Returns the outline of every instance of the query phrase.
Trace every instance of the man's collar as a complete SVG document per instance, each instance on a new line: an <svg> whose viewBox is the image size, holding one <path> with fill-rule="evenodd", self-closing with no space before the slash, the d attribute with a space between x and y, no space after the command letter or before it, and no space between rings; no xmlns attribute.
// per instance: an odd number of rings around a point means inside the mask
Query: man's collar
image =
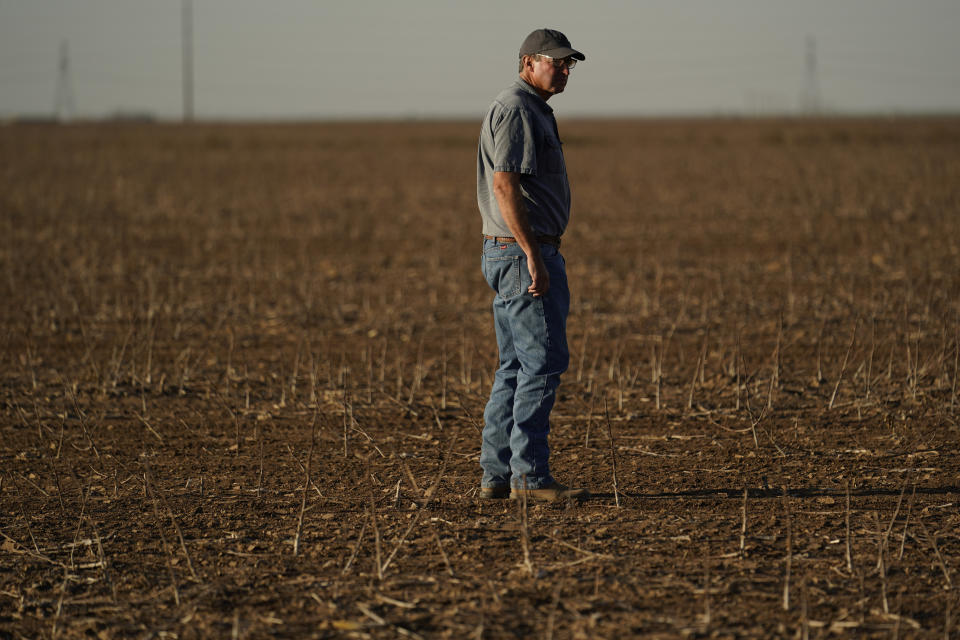
<svg viewBox="0 0 960 640"><path fill-rule="evenodd" d="M548 113L553 113L552 107L542 98L534 87L521 77L518 77L516 83L517 86L536 97L544 110Z"/></svg>

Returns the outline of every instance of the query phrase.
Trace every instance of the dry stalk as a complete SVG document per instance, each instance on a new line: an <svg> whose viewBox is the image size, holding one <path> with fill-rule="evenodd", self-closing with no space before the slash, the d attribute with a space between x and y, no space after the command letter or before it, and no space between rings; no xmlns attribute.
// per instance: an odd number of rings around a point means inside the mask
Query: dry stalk
<svg viewBox="0 0 960 640"><path fill-rule="evenodd" d="M410 524L396 544L387 559L381 565L379 562L379 550L378 553L378 564L380 567L379 571L382 579L382 575L387 569L413 529L420 522L420 518L423 512L423 507L421 507L415 514ZM378 530L375 527L375 534L378 534Z"/></svg>
<svg viewBox="0 0 960 640"><path fill-rule="evenodd" d="M610 452L612 472L612 477L615 500L616 505L619 510L620 506L619 490L616 453L614 436L608 410L606 397L604 397L604 411L610 446Z"/></svg>
<svg viewBox="0 0 960 640"><path fill-rule="evenodd" d="M162 443L165 441L160 434L150 425L148 420L143 416L138 413L134 412L134 416L139 420L148 431Z"/></svg>
<svg viewBox="0 0 960 640"><path fill-rule="evenodd" d="M23 498L19 488L19 486L15 479L13 479L13 484L17 494L19 508L32 543L37 554L41 556L41 552L34 536L28 519L23 506Z"/></svg>
<svg viewBox="0 0 960 640"><path fill-rule="evenodd" d="M892 381L893 373L893 363L895 347L894 343L896 340L896 336L892 340L891 346L888 352L888 359L885 376L888 382Z"/></svg>
<svg viewBox="0 0 960 640"><path fill-rule="evenodd" d="M804 574L801 578L800 590L801 594L801 640L809 640L809 634L810 622L808 612L808 602L806 577Z"/></svg>
<svg viewBox="0 0 960 640"><path fill-rule="evenodd" d="M893 640L899 640L899 635L903 617L901 614L902 610L902 600L903 590L902 588L897 592L896 607L896 613L892 615L895 619L892 634Z"/></svg>
<svg viewBox="0 0 960 640"><path fill-rule="evenodd" d="M315 410L311 430L311 443L305 473L305 478L302 492L301 501L296 532L293 547L293 555L297 557L299 550L299 544L302 532L304 514L305 510L306 497L308 490L311 485L311 473L312 461L316 440L316 426L318 411Z"/></svg>
<svg viewBox="0 0 960 640"><path fill-rule="evenodd" d="M911 370L909 377L909 386L911 393L911 399L916 400L917 393L920 380L920 338L921 332L918 330L915 335L915 343L913 363L910 366L909 353L909 336L907 337L908 349L908 365Z"/></svg>
<svg viewBox="0 0 960 640"><path fill-rule="evenodd" d="M456 441L456 433L451 435L450 442L443 458L437 477L431 486L424 491L425 500L415 513L410 524L396 544L390 554L382 565L381 572L386 571L393 559L405 542L410 533L419 522L421 517L425 510L435 498L440 484L443 478L453 449Z"/></svg>
<svg viewBox="0 0 960 640"><path fill-rule="evenodd" d="M835 400L846 369L850 354L855 342L859 324L859 318L856 318L855 325L843 359L840 371L829 402L828 409L832 410L834 405Z"/></svg>
<svg viewBox="0 0 960 640"><path fill-rule="evenodd" d="M884 533L882 543L885 549L888 545L890 535L894 526L900 510L907 485L906 480L901 489L895 508L893 515L887 528ZM879 562L877 568L879 571Z"/></svg>
<svg viewBox="0 0 960 640"><path fill-rule="evenodd" d="M351 404L349 408L348 423L354 431L356 431L366 438L366 439L378 454L383 458L387 457L369 434L361 428L360 424L353 415L353 405ZM439 415L435 412L437 423L440 424Z"/></svg>
<svg viewBox="0 0 960 640"><path fill-rule="evenodd" d="M597 366L600 355L600 351L598 348L594 353L590 368L587 375L586 392L591 394L594 390L593 385Z"/></svg>
<svg viewBox="0 0 960 640"><path fill-rule="evenodd" d="M743 494L742 509L741 508L742 515L742 519L739 546L739 554L741 558L745 557L745 544L747 528L747 508L748 490L745 486Z"/></svg>
<svg viewBox="0 0 960 640"><path fill-rule="evenodd" d="M387 340L385 336L382 341L380 363L378 378L379 391L383 392L385 387L386 373L387 347Z"/></svg>
<svg viewBox="0 0 960 640"><path fill-rule="evenodd" d="M301 349L303 345L302 340L298 345L296 351L290 379L290 398L291 402L296 402L297 386L301 356Z"/></svg>
<svg viewBox="0 0 960 640"><path fill-rule="evenodd" d="M30 345L28 344L25 351L26 359L26 363L30 373L31 382L31 386L32 390L36 390L38 385L37 382L33 360L31 356L31 352Z"/></svg>
<svg viewBox="0 0 960 640"><path fill-rule="evenodd" d="M382 390L380 390L383 396L383 397L404 409L405 412L417 417L420 415L411 405L407 404Z"/></svg>
<svg viewBox="0 0 960 640"><path fill-rule="evenodd" d="M234 424L235 430L235 457L239 457L241 449L241 432L239 420L235 411L229 407L222 395L217 391L216 387L209 379L205 378L209 390L221 406L230 416ZM281 382L281 389L283 387Z"/></svg>
<svg viewBox="0 0 960 640"><path fill-rule="evenodd" d="M624 398L624 377L623 372L621 367L618 362L617 373L617 377L618 407L618 411L623 412Z"/></svg>
<svg viewBox="0 0 960 640"><path fill-rule="evenodd" d="M703 339L697 362L695 366L688 393L687 406L687 411L692 410L693 404L693 399L697 381L703 374L702 373L705 368L705 362L707 351L707 346L709 330L705 330Z"/></svg>
<svg viewBox="0 0 960 640"><path fill-rule="evenodd" d="M435 529L432 529L432 532L437 543L438 548L442 557L448 573L451 577L455 576L453 569L448 556L444 549L442 542L439 536Z"/></svg>
<svg viewBox="0 0 960 640"><path fill-rule="evenodd" d="M188 568L193 578L199 580L187 549L183 535L176 518L164 494L157 486L148 462L144 457L143 461L145 474L149 479L154 481L155 493L162 501L180 542L180 545L186 559Z"/></svg>
<svg viewBox="0 0 960 640"><path fill-rule="evenodd" d="M81 487L81 508L76 530L70 552L69 563L70 567L75 570L76 566L73 559L75 549L77 548L77 543L85 513L85 506L88 494L86 487Z"/></svg>
<svg viewBox="0 0 960 640"><path fill-rule="evenodd" d="M374 534L375 550L375 555L374 560L379 581L383 580L382 548L380 532L378 527L375 500L371 492L370 505L370 519Z"/></svg>
<svg viewBox="0 0 960 640"><path fill-rule="evenodd" d="M584 332L584 336L581 345L578 366L576 376L576 380L578 384L582 382L583 371L589 334L589 327Z"/></svg>
<svg viewBox="0 0 960 640"><path fill-rule="evenodd" d="M759 416L754 420L750 415L751 423L750 430L755 444L755 448L759 451L759 441L757 433L757 427L760 423L764 417L766 412L766 406L761 411ZM749 413L749 406L748 411Z"/></svg>
<svg viewBox="0 0 960 640"><path fill-rule="evenodd" d="M467 360L469 350L467 348L466 328L463 328L461 333L460 374L460 380L462 385L469 387L471 381L468 373L468 369L472 369Z"/></svg>
<svg viewBox="0 0 960 640"><path fill-rule="evenodd" d="M71 388L60 378L71 399L75 410L79 419L84 436L90 444L99 463L102 471L104 470L103 463L101 456L95 442L92 438L87 428L86 419L86 415L80 408L75 390Z"/></svg>
<svg viewBox="0 0 960 640"><path fill-rule="evenodd" d="M871 321L870 348L866 362L866 371L864 381L865 388L864 391L864 399L869 400L871 392L872 371L875 351L876 347L876 318L872 316Z"/></svg>
<svg viewBox="0 0 960 640"><path fill-rule="evenodd" d="M445 335L442 342L441 355L441 410L447 410L447 381L448 369L447 354L446 339Z"/></svg>
<svg viewBox="0 0 960 640"><path fill-rule="evenodd" d="M424 375L423 358L423 337L421 336L418 346L416 363L414 369L414 377L410 387L410 394L406 404L413 406L416 392L420 389Z"/></svg>
<svg viewBox="0 0 960 640"><path fill-rule="evenodd" d="M357 555L362 542L363 536L366 529L367 523L365 520L363 523L352 553L341 572L341 575L346 576L348 573L351 566Z"/></svg>
<svg viewBox="0 0 960 640"><path fill-rule="evenodd" d="M659 410L662 408L662 391L663 369L663 359L666 346L663 336L661 335L658 342L655 346L655 376L656 388L655 392L656 400L656 409Z"/></svg>
<svg viewBox="0 0 960 640"><path fill-rule="evenodd" d="M865 612L867 599L865 595L865 577L864 570L861 568L857 570L858 582L859 623L862 624L865 622Z"/></svg>
<svg viewBox="0 0 960 640"><path fill-rule="evenodd" d="M950 407L952 411L956 405L957 393L958 372L960 373L960 330L955 332L954 347L954 369L951 390L951 396Z"/></svg>
<svg viewBox="0 0 960 640"><path fill-rule="evenodd" d="M289 453L294 462L296 462L299 467L302 473L306 473L306 468L302 462L297 458L289 444L286 445L286 446ZM325 497L316 485L311 478L310 486L321 498ZM202 486L203 476L201 476L201 488Z"/></svg>
<svg viewBox="0 0 960 640"><path fill-rule="evenodd" d="M423 494L417 483L411 471L407 462L404 458L401 458L401 464L405 473L406 473L407 477L410 482L412 487L417 495Z"/></svg>
<svg viewBox="0 0 960 640"><path fill-rule="evenodd" d="M443 425L439 413L438 409L434 406L432 398L428 396L427 399L431 409L434 413L435 421L440 431L443 431Z"/></svg>
<svg viewBox="0 0 960 640"><path fill-rule="evenodd" d="M704 609L703 620L705 626L709 626L712 622L711 593L711 585L712 581L711 570L711 562L709 544L704 545L704 585L703 589L704 599Z"/></svg>
<svg viewBox="0 0 960 640"><path fill-rule="evenodd" d="M159 512L158 501L154 494L152 504L157 523L158 530L162 543L166 558L166 563L173 592L176 605L180 606L180 595L172 560L173 556L172 552L163 531L163 527L162 518ZM145 471L143 475L144 485L144 489L148 496L156 491L151 491L149 477L148 473Z"/></svg>
<svg viewBox="0 0 960 640"><path fill-rule="evenodd" d="M524 562L524 566L530 576L534 574L533 566L530 558L529 541L528 506L527 495L527 482L525 474L522 478L522 483L523 491L521 497L518 501L520 525L520 538Z"/></svg>
<svg viewBox="0 0 960 640"><path fill-rule="evenodd" d="M469 421L472 427L476 430L479 435L483 432L481 427L470 411L464 397L459 392L454 389L452 390L457 396L460 408Z"/></svg>
<svg viewBox="0 0 960 640"><path fill-rule="evenodd" d="M790 607L790 584L792 564L792 522L788 494L786 487L783 487L783 502L786 519L786 547L785 570L784 584L782 600L782 607L784 611L788 611Z"/></svg>
<svg viewBox="0 0 960 640"><path fill-rule="evenodd" d="M595 396L591 395L590 403L587 417L586 434L585 432L584 448L587 449L589 448L590 435L593 417L594 405L595 400Z"/></svg>
<svg viewBox="0 0 960 640"><path fill-rule="evenodd" d="M736 403L735 407L736 411L739 411L741 407L741 370L743 362L741 339L741 332L738 328L736 340L736 347L734 359L736 393Z"/></svg>
<svg viewBox="0 0 960 640"><path fill-rule="evenodd" d="M657 379L657 342L651 339L650 344L650 361L651 373L650 380L651 384L655 384Z"/></svg>
<svg viewBox="0 0 960 640"><path fill-rule="evenodd" d="M64 597L65 597L66 587L70 577L69 573L65 571L63 580L61 584L57 605L51 631L51 640L55 640L58 632L58 623L62 612L62 608Z"/></svg>
<svg viewBox="0 0 960 640"><path fill-rule="evenodd" d="M950 640L950 631L952 622L951 617L952 612L953 594L948 592L945 597L946 603L945 602L944 631L943 636L944 640Z"/></svg>
<svg viewBox="0 0 960 640"><path fill-rule="evenodd" d="M923 520L918 520L921 527L934 555L947 583L947 590L951 590L953 586L948 567L937 546L935 537L931 534Z"/></svg>
<svg viewBox="0 0 960 640"><path fill-rule="evenodd" d="M851 573L853 572L850 520L851 504L850 481L846 480L846 498L845 521L846 536L845 545L845 555L847 571Z"/></svg>
<svg viewBox="0 0 960 640"><path fill-rule="evenodd" d="M256 431L259 453L259 465L256 491L258 500L262 497L261 490L262 492L263 468L264 470L263 462L264 458L263 457L264 445L262 435L262 431L257 423Z"/></svg>
<svg viewBox="0 0 960 640"><path fill-rule="evenodd" d="M233 327L228 327L226 332L228 340L228 350L225 368L223 385L225 392L229 390L232 374L232 360L235 344L235 337Z"/></svg>
<svg viewBox="0 0 960 640"><path fill-rule="evenodd" d="M772 357L772 370L771 377L768 389L767 406L768 409L773 409L773 398L775 389L779 387L780 366L781 356L781 347L783 328L783 316L781 311L778 321L778 331L774 351Z"/></svg>
<svg viewBox="0 0 960 640"><path fill-rule="evenodd" d="M116 587L112 579L109 569L109 564L108 559L103 548L102 541L98 528L95 522L88 516L87 520L93 530L100 560L101 566L105 578L111 591L112 600L115 604L117 601L117 596Z"/></svg>
<svg viewBox="0 0 960 640"><path fill-rule="evenodd" d="M54 477L57 490L57 494L58 502L60 507L61 515L65 517L66 513L65 506L63 500L63 492L56 467L50 461L49 465ZM0 479L0 489L2 489L2 479Z"/></svg>
<svg viewBox="0 0 960 640"><path fill-rule="evenodd" d="M344 373L342 392L343 420L343 446L344 458L348 458L349 454L348 445L348 428L350 423L350 419L348 416L348 402L347 379L347 374Z"/></svg>
<svg viewBox="0 0 960 640"><path fill-rule="evenodd" d="M911 514L916 491L916 484L914 483L910 499L908 502L908 508L901 537L901 541L898 556L898 561L902 559L904 551L905 542L907 535L907 530Z"/></svg>
<svg viewBox="0 0 960 640"><path fill-rule="evenodd" d="M887 584L886 565L884 557L884 537L882 527L880 521L878 512L874 511L873 515L877 532L878 546L878 569L881 582L881 598L883 610L885 614L889 614L889 606L887 594Z"/></svg>
<svg viewBox="0 0 960 640"><path fill-rule="evenodd" d="M545 535L558 544L572 550L593 558L612 560L616 560L615 556L608 554L599 553L587 550L567 542L551 534L548 533Z"/></svg>
<svg viewBox="0 0 960 640"><path fill-rule="evenodd" d="M45 497L50 497L50 494L27 476L22 474L19 474L20 479L24 481L31 486L38 492Z"/></svg>
<svg viewBox="0 0 960 640"><path fill-rule="evenodd" d="M816 366L817 372L815 381L817 385L821 384L826 381L826 380L823 374L822 365L822 344L823 334L825 327L826 319L824 316L821 320L817 338L817 345Z"/></svg>
<svg viewBox="0 0 960 640"><path fill-rule="evenodd" d="M560 596L560 587L559 583L554 589L550 611L547 622L547 626L545 636L546 640L553 640L554 634L555 619L558 608Z"/></svg>

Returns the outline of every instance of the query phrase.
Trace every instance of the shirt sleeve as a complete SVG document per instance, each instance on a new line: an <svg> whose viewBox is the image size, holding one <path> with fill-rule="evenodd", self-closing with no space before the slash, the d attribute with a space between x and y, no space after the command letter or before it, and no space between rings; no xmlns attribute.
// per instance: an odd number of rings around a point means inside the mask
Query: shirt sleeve
<svg viewBox="0 0 960 640"><path fill-rule="evenodd" d="M503 111L499 120L496 124L493 133L494 143L493 166L494 171L519 173L537 175L537 159L534 134L529 115L524 109L510 108Z"/></svg>

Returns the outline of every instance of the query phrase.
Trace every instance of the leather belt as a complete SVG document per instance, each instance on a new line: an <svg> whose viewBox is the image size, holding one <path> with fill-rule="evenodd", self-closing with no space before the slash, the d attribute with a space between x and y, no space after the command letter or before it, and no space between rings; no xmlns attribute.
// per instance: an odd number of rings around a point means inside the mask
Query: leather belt
<svg viewBox="0 0 960 640"><path fill-rule="evenodd" d="M539 243L552 245L559 248L561 244L561 236L537 235L536 239ZM484 234L484 239L492 240L498 243L516 243L516 238L512 237L494 236Z"/></svg>

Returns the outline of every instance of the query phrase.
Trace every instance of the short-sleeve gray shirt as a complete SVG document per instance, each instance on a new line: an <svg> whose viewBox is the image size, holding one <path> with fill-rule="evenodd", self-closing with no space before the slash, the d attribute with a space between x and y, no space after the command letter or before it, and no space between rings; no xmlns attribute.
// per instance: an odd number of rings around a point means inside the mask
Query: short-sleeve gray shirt
<svg viewBox="0 0 960 640"><path fill-rule="evenodd" d="M533 231L539 235L561 236L570 220L570 191L562 149L552 108L536 93L535 89L523 80L519 78L515 83L500 93L490 106L482 123L478 149L477 176L477 196L483 224L483 234L497 236L512 236L503 218L494 194L493 181L495 171L520 173L520 185Z"/></svg>

